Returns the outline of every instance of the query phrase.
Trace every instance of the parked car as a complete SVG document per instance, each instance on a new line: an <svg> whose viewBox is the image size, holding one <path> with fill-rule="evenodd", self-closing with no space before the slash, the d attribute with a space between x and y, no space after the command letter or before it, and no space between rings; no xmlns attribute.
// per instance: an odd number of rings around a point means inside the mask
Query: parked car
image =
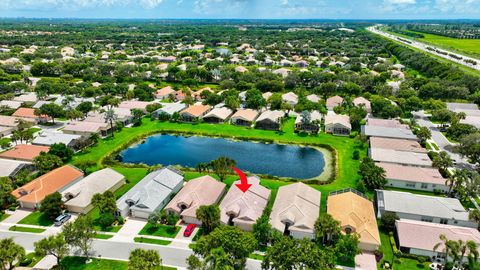
<svg viewBox="0 0 480 270"><path fill-rule="evenodd" d="M71 218L71 214L65 213L66 214L62 214L55 219L54 224L54 225L58 227L59 226L63 225L65 223Z"/></svg>
<svg viewBox="0 0 480 270"><path fill-rule="evenodd" d="M188 237L192 234L196 227L196 225L194 224L188 224L184 232L184 237Z"/></svg>

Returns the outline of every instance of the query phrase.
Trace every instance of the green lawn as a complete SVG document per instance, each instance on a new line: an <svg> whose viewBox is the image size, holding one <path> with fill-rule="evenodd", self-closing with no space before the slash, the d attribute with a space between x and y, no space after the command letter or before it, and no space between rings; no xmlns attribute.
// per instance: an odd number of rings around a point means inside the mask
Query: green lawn
<svg viewBox="0 0 480 270"><path fill-rule="evenodd" d="M62 264L65 268L65 270L126 270L128 267L128 262L124 261L111 260L103 259L98 259L94 258L91 263L85 265L85 258L81 257L67 257L62 260ZM158 268L158 270L176 270L176 268L163 266Z"/></svg>
<svg viewBox="0 0 480 270"><path fill-rule="evenodd" d="M107 234L97 233L94 238L98 239L102 239L105 240L109 239L113 237L113 235L109 234Z"/></svg>
<svg viewBox="0 0 480 270"><path fill-rule="evenodd" d="M393 269L398 270L408 270L425 269L429 269L429 262L424 262L423 267L419 265L418 261L412 259L400 258L399 261L401 263L394 262L394 258L392 246L391 246L388 233L380 231L380 236L382 244L380 248L384 255L382 259L378 265L378 269L381 269L381 266L385 261L390 263L390 264L394 263Z"/></svg>
<svg viewBox="0 0 480 270"><path fill-rule="evenodd" d="M177 235L181 228L177 226L173 227L175 226L158 225L156 228L150 224L147 223L144 228L140 231L139 235L149 235L162 237L173 238Z"/></svg>
<svg viewBox="0 0 480 270"><path fill-rule="evenodd" d="M212 136L227 137L236 139L253 140L265 140L280 143L311 145L324 145L332 147L336 150L336 158L335 179L332 183L323 185L311 185L323 193L322 200L322 209L326 209L325 201L329 192L344 188L355 187L359 178L358 174L359 160L353 160L352 155L354 150L360 150L360 159L366 155L366 146L351 138L335 136L323 133L311 136L297 134L293 132L293 121L291 119L284 124L282 132L278 132L253 129L225 124L199 124L177 123L153 121L147 118L143 118L141 127L125 128L116 134L114 138L110 137L99 141L97 145L88 149L85 151L76 155L73 159L74 164L81 162L92 162L96 164L91 170L95 170L103 167L103 162L106 157L147 136L159 133L172 133L195 134L207 136ZM114 169L126 176L129 183L115 192L118 198L132 187L148 173L146 168L125 168L118 166L113 166ZM278 180L263 179L261 183L271 189L275 189L290 182ZM233 181L234 177L232 177L226 181Z"/></svg>
<svg viewBox="0 0 480 270"><path fill-rule="evenodd" d="M36 225L41 226L52 226L54 222L54 221L50 219L46 216L41 213L42 212L36 211L30 214L18 222L18 224Z"/></svg>
<svg viewBox="0 0 480 270"><path fill-rule="evenodd" d="M158 239L153 239L141 237L137 237L133 239L135 240L134 241L138 243L145 243L159 245L167 245L171 244L171 241L169 241Z"/></svg>
<svg viewBox="0 0 480 270"><path fill-rule="evenodd" d="M93 221L94 228L96 231L111 232L118 232L121 228L121 226L116 226L106 227L106 228L101 226L99 222L100 214L99 209L95 207L89 212L86 215L91 217Z"/></svg>
<svg viewBox="0 0 480 270"><path fill-rule="evenodd" d="M9 231L25 232L34 233L41 233L45 231L45 229L35 228L26 227L18 226L15 225L11 227L10 226Z"/></svg>
<svg viewBox="0 0 480 270"><path fill-rule="evenodd" d="M39 256L34 252L30 252L32 253L28 253L22 261L17 263L16 266L32 267L38 263L43 257L44 256Z"/></svg>
<svg viewBox="0 0 480 270"><path fill-rule="evenodd" d="M480 39L461 39L442 36L433 34L421 33L425 38L417 38L416 40L426 43L428 43L444 49L464 54L474 57L479 58L480 56Z"/></svg>
<svg viewBox="0 0 480 270"><path fill-rule="evenodd" d="M4 214L0 214L0 222L4 221L4 220L10 216L9 214L3 213Z"/></svg>

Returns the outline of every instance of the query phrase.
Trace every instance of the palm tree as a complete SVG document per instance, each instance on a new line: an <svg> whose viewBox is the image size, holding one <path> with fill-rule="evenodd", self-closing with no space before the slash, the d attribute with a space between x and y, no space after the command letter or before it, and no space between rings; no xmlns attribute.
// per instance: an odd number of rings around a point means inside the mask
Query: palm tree
<svg viewBox="0 0 480 270"><path fill-rule="evenodd" d="M117 119L117 115L116 115L114 110L112 109L108 109L105 113L104 117L107 122L110 123L111 132L111 136L114 137L114 128L113 124Z"/></svg>
<svg viewBox="0 0 480 270"><path fill-rule="evenodd" d="M447 264L448 262L448 258L450 251L449 247L451 246L447 243L450 241L444 234L441 234L439 237L441 241L442 242L437 243L433 248L434 251L437 251L438 248L443 245L443 248L441 252L445 254L444 264Z"/></svg>
<svg viewBox="0 0 480 270"><path fill-rule="evenodd" d="M209 265L209 269L214 269L233 270L234 268L234 263L231 257L221 248L217 248L212 250L211 251L205 258L205 262Z"/></svg>

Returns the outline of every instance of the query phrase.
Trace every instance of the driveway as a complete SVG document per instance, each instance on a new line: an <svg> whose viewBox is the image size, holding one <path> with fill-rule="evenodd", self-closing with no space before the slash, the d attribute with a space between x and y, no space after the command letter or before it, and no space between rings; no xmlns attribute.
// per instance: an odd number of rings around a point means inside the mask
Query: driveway
<svg viewBox="0 0 480 270"><path fill-rule="evenodd" d="M18 209L13 212L9 212L10 216L1 222L4 223L8 223L15 224L33 212L34 211L23 209Z"/></svg>
<svg viewBox="0 0 480 270"><path fill-rule="evenodd" d="M355 257L355 269L358 270L372 270L377 269L376 260L375 255L371 253L367 252L363 252L365 253L360 254Z"/></svg>
<svg viewBox="0 0 480 270"><path fill-rule="evenodd" d="M138 236L139 233L147 223L145 220L136 219L132 218L128 218L122 227L112 238L113 241L128 242L134 242L134 238Z"/></svg>
<svg viewBox="0 0 480 270"><path fill-rule="evenodd" d="M188 248L188 247L192 240L198 232L200 230L199 229L198 225L189 237L185 237L184 234L185 228L186 230L187 225L183 224L178 224L176 225L182 227L176 236L175 239L181 241L173 241L169 246L179 247L182 248Z"/></svg>

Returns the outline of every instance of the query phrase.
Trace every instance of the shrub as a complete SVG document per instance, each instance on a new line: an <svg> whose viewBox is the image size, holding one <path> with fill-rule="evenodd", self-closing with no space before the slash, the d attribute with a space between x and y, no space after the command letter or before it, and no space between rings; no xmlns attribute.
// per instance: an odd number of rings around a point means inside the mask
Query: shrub
<svg viewBox="0 0 480 270"><path fill-rule="evenodd" d="M360 152L358 150L354 150L352 157L354 160L358 160L360 157Z"/></svg>
<svg viewBox="0 0 480 270"><path fill-rule="evenodd" d="M390 232L389 235L390 244L391 244L393 252L394 255L398 255L399 254L399 250L397 248L395 240L393 233L394 232Z"/></svg>
<svg viewBox="0 0 480 270"><path fill-rule="evenodd" d="M124 220L122 216L118 216L117 219L117 221L119 225L123 225L124 224Z"/></svg>
<svg viewBox="0 0 480 270"><path fill-rule="evenodd" d="M31 257L25 257L24 259L19 262L19 266L23 266L24 267L29 266L32 262L33 261Z"/></svg>
<svg viewBox="0 0 480 270"><path fill-rule="evenodd" d="M109 213L105 213L101 215L98 220L98 223L104 228L110 227L115 221L115 218L113 214Z"/></svg>

